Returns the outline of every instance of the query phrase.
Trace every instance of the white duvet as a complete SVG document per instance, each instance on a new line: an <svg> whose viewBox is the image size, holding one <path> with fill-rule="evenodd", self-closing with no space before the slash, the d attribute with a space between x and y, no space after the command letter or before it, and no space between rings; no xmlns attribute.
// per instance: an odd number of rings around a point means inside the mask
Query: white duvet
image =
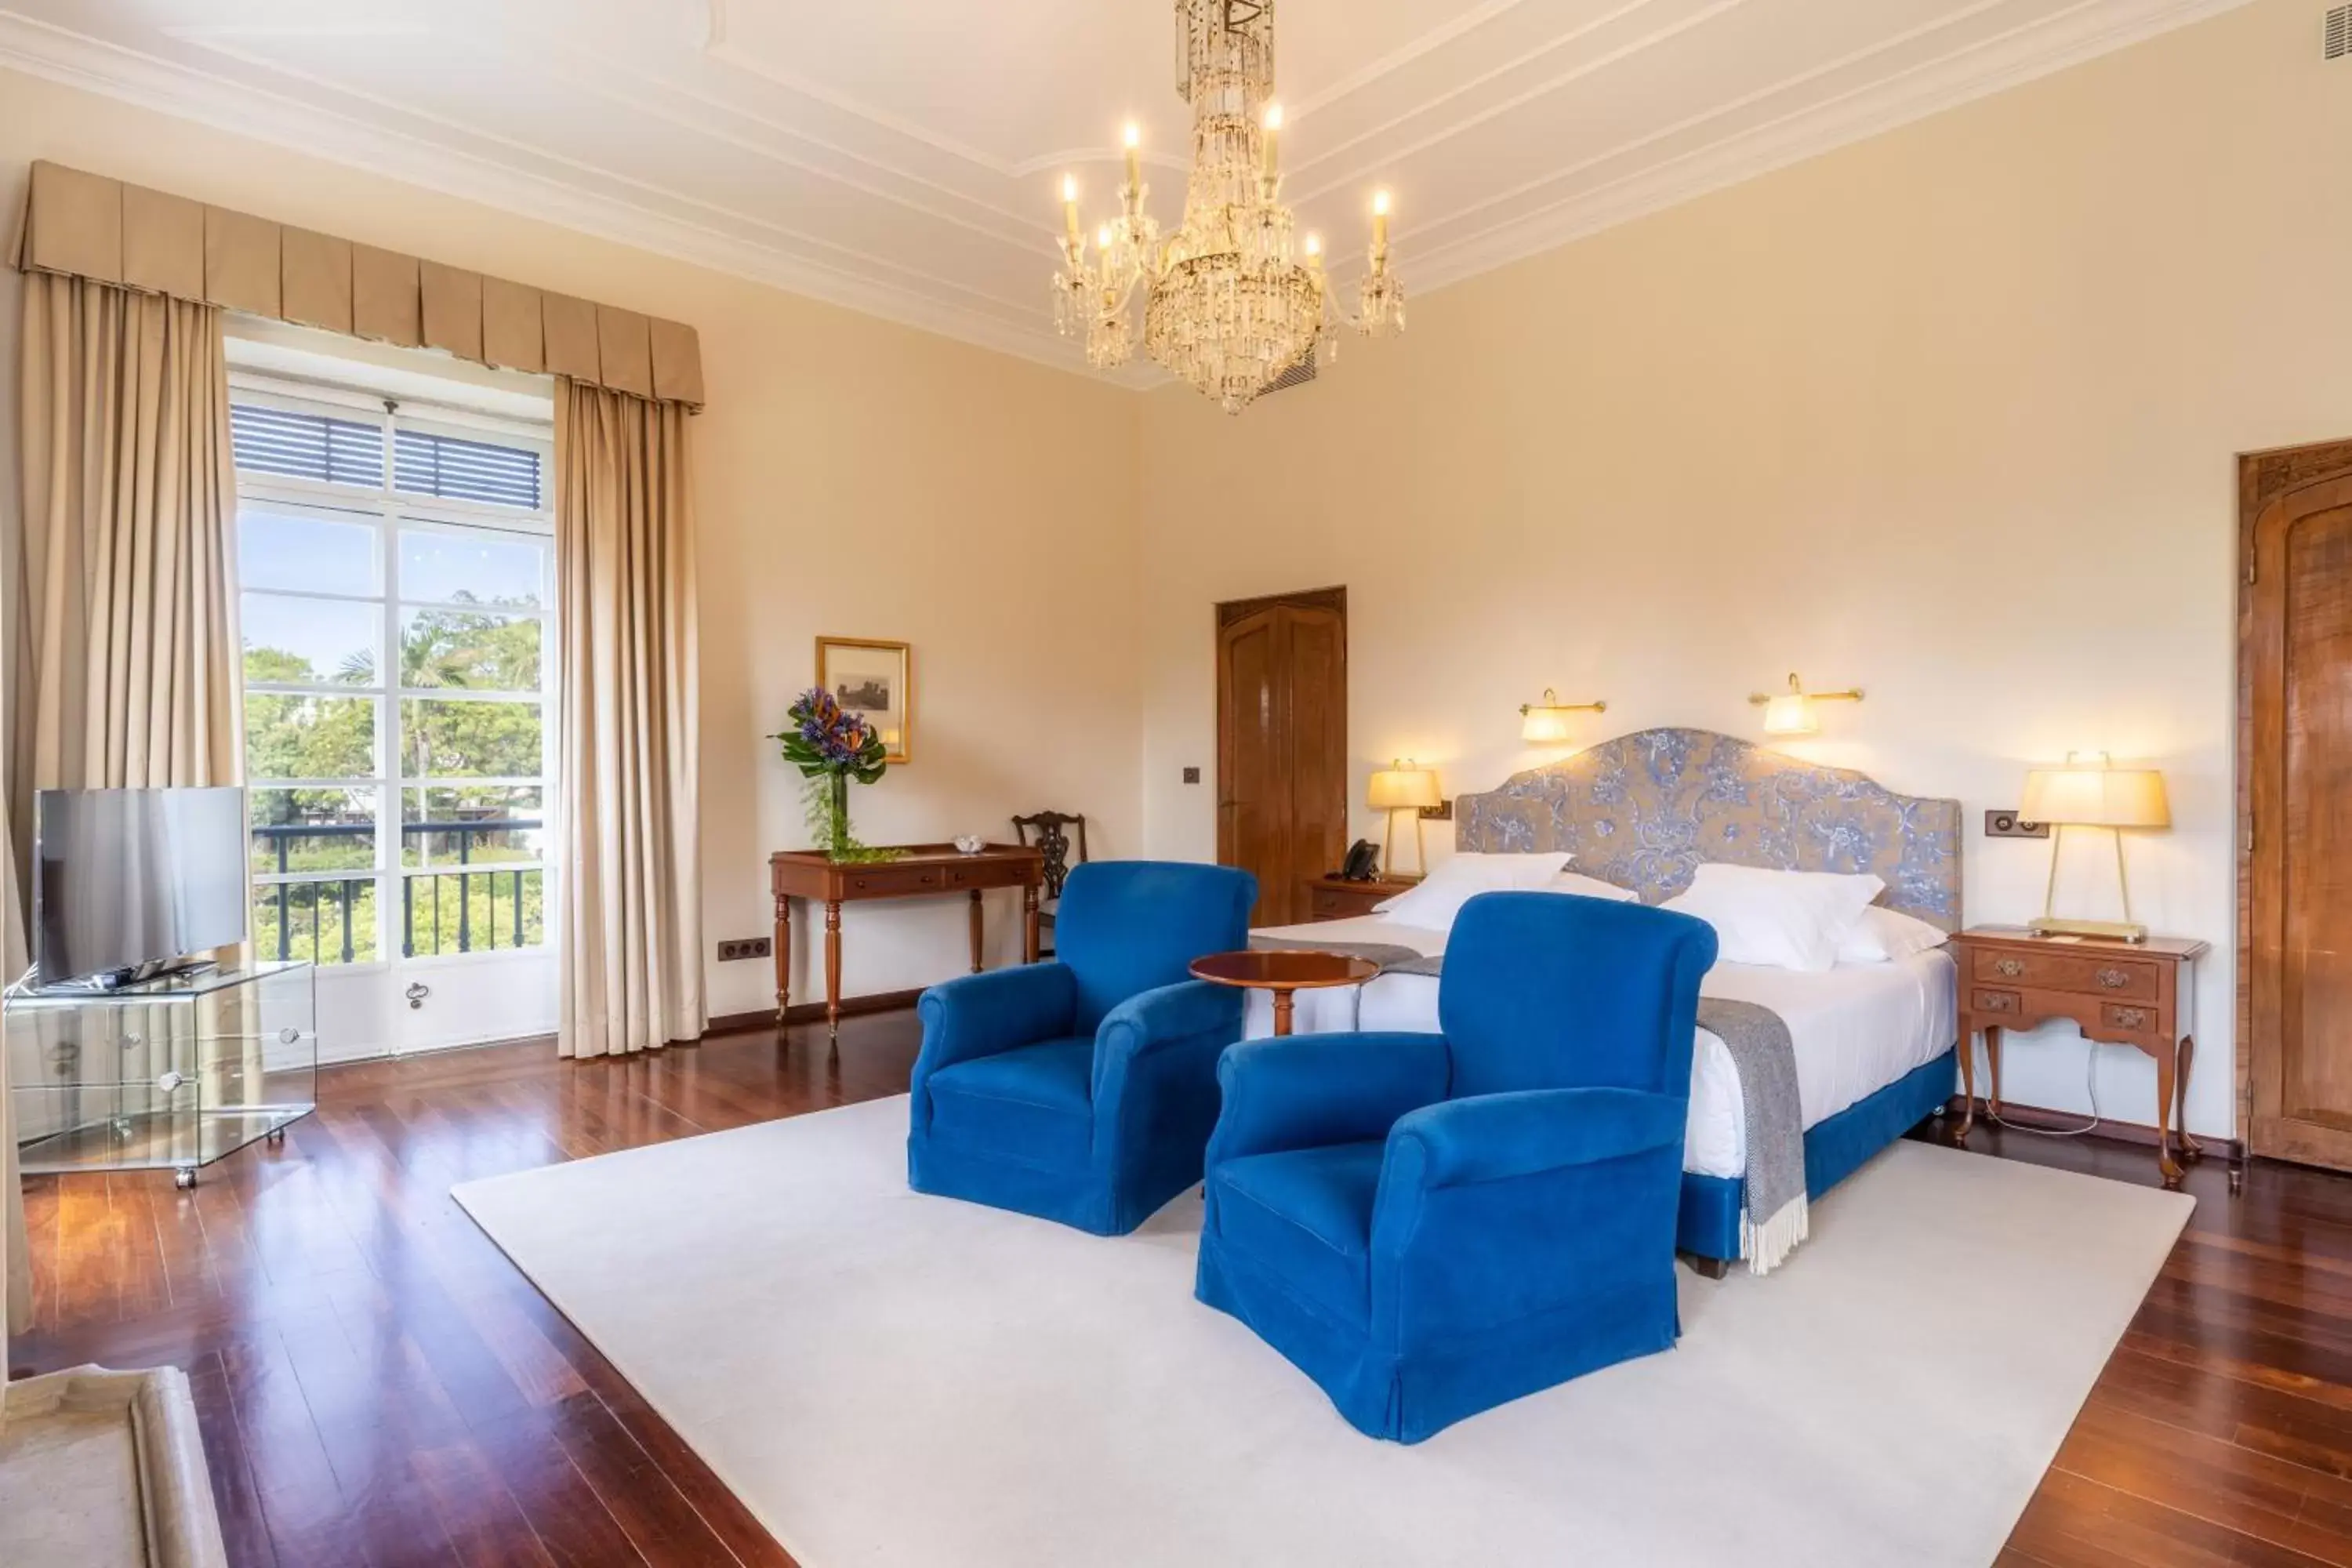
<svg viewBox="0 0 2352 1568"><path fill-rule="evenodd" d="M1957 1037L1957 967L1947 950L1938 948L1890 962L1840 965L1820 974L1719 963L1701 982L1704 995L1751 1002L1772 1009L1788 1023L1795 1050L1802 1125L1809 1130L1948 1050ZM1436 977L1389 973L1361 987L1297 992L1293 1028L1300 1034L1365 1030L1438 1031ZM1746 1170L1745 1123L1738 1084L1727 1049L1717 1037L1702 1028L1697 1033L1684 1168L1699 1174L1737 1178ZM1264 934L1309 942L1392 943L1433 956L1444 952L1447 933L1371 917L1267 930ZM1272 1007L1267 993L1249 992L1244 1035L1254 1038L1272 1034Z"/></svg>

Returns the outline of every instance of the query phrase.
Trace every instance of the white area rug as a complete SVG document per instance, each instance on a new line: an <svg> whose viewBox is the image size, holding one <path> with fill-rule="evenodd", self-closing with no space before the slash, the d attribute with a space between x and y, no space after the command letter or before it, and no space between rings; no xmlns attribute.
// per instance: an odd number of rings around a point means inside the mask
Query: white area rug
<svg viewBox="0 0 2352 1568"><path fill-rule="evenodd" d="M1317 1389L1234 1321L1192 1300L1198 1197L1180 1199L1133 1237L1114 1240L906 1190L903 1097L470 1184L457 1197L807 1568L1113 1568L1370 1565L1969 1564L1991 1563L2194 1205L2189 1197L1905 1142L1815 1206L1812 1240L1779 1274L1706 1282L1682 1269L1682 1345L1474 1417L1412 1448L1368 1440L1343 1425Z"/></svg>

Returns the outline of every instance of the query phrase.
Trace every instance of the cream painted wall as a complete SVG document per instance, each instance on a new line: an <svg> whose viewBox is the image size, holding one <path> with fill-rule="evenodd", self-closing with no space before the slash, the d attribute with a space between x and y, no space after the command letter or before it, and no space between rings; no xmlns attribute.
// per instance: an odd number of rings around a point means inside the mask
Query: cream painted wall
<svg viewBox="0 0 2352 1568"><path fill-rule="evenodd" d="M1008 814L1048 805L1088 813L1096 854L1134 853L1139 844L1136 636L1129 603L1139 567L1127 507L1134 471L1135 402L1130 393L24 76L0 70L0 205L17 212L30 160L42 157L448 262L694 323L701 331L709 405L695 427L700 525L705 943L768 931L765 853L808 843L796 784L762 735L780 728L791 696L809 680L816 633L908 639L917 649L915 761L856 797L856 824L872 842L942 838L962 830L1009 836ZM846 915L846 993L913 987L963 969L965 910L950 900L856 909ZM710 1008L722 1015L767 1005L773 987L764 963L709 963ZM1017 955L1017 904L1001 893L991 907L995 960ZM0 363L14 366L17 295L11 277L0 305ZM15 475L0 470L1 512L14 513ZM814 995L804 949L795 996Z"/></svg>
<svg viewBox="0 0 2352 1568"><path fill-rule="evenodd" d="M2039 910L2046 846L1985 840L1982 810L2016 804L2027 764L2091 747L2166 769L2177 826L2131 844L2138 910L2155 927L2216 943L2201 968L2191 1126L2222 1134L2231 1127L2234 453L2352 434L2352 66L2320 62L2314 5L2266 2L1468 282L1416 303L1406 338L1349 347L1320 381L1229 420L1188 389L1151 394L1139 472L1146 579L1145 845L1155 853L1206 857L1215 847L1212 786L1178 783L1186 763L1213 772L1213 603L1275 591L1345 583L1350 607L1350 731L1356 781L1392 753L1436 763L1448 793L1486 788L1543 757L1517 746L1516 708L1546 688L1611 703L1589 740L1664 723L1759 733L1747 697L1800 670L1811 685L1868 689L1860 708L1832 707L1807 755L1864 769L1896 789L1963 800L1968 915L2018 920ZM2021 1103L2084 1108L2085 1047L2062 1029L2012 1046L2007 1089ZM2135 1051L2099 1052L2099 1105L2122 1120L2153 1121L2153 1067ZM2112 901L2112 867L2086 853L2065 884L2087 914Z"/></svg>

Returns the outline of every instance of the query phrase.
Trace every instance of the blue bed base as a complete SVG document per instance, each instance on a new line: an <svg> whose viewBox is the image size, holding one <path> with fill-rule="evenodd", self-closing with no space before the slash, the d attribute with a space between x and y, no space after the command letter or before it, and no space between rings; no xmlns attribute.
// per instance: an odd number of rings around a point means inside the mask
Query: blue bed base
<svg viewBox="0 0 2352 1568"><path fill-rule="evenodd" d="M1947 1104L1955 1089L1957 1052L1948 1051L1843 1110L1821 1121L1803 1135L1808 1196L1816 1200L1921 1121ZM1745 1197L1745 1180L1685 1173L1682 1181L1677 1249L1705 1258L1730 1261L1739 1258L1740 1217Z"/></svg>

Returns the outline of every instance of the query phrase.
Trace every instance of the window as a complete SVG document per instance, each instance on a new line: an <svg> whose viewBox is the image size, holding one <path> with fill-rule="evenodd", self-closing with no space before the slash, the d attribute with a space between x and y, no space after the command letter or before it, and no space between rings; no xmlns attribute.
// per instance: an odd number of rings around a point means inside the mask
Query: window
<svg viewBox="0 0 2352 1568"><path fill-rule="evenodd" d="M551 523L546 506L549 444L544 428L313 389L275 389L243 375L233 385L232 426L239 484L238 547L253 832L254 934L259 954L340 964L542 947L547 940L546 825L550 789Z"/></svg>

